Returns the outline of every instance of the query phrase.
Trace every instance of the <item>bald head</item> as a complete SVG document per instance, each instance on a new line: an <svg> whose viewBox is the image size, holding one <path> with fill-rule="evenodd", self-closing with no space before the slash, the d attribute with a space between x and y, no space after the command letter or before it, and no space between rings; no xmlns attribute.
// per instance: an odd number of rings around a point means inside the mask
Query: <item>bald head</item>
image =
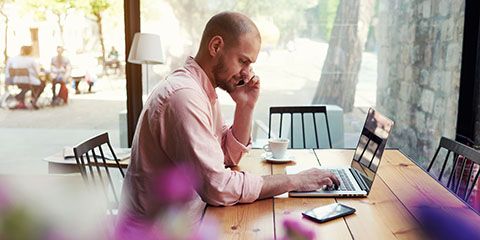
<svg viewBox="0 0 480 240"><path fill-rule="evenodd" d="M256 37L260 42L260 34L256 26L253 21L246 16L240 13L234 12L221 12L221 13L214 15L207 23L203 33L200 45L200 48L206 47L211 39L215 36L219 36L223 38L226 47L234 47L238 45L239 38L247 34Z"/></svg>
<svg viewBox="0 0 480 240"><path fill-rule="evenodd" d="M246 16L242 14L234 12L222 12L212 17L208 22L203 33L199 49L194 59L204 71L214 87L219 87L229 92L233 91L240 82L250 76L251 72L250 64L256 61L261 45L261 40L259 32L253 21Z"/></svg>

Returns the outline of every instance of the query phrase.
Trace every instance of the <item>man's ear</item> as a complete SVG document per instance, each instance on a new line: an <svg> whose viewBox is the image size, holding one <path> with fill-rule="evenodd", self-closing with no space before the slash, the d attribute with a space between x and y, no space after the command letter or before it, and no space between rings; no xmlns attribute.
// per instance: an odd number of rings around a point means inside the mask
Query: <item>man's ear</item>
<svg viewBox="0 0 480 240"><path fill-rule="evenodd" d="M209 43L208 47L210 55L213 57L217 55L219 51L223 48L224 44L223 38L220 36L217 35L213 37L212 38Z"/></svg>

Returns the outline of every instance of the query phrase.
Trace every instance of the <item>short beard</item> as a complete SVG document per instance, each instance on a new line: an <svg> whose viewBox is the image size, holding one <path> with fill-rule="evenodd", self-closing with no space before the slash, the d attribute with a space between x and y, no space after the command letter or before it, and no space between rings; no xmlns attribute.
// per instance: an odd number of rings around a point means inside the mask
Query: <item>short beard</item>
<svg viewBox="0 0 480 240"><path fill-rule="evenodd" d="M225 62L223 56L220 56L218 63L213 67L213 74L214 80L217 85L217 86L226 91L229 93L236 89L235 88L235 86L228 84L228 79L223 79L225 78L221 77L222 73L228 72L228 68L225 66Z"/></svg>

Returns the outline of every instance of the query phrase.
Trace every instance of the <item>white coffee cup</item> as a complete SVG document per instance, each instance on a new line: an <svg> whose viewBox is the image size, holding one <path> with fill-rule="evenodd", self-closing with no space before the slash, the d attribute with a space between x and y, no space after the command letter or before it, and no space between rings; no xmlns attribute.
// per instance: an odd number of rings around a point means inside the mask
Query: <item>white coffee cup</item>
<svg viewBox="0 0 480 240"><path fill-rule="evenodd" d="M287 151L288 146L289 142L289 139L283 138L273 138L268 140L268 144L266 144L263 148L265 151L271 153L273 158L277 159L281 159L284 158Z"/></svg>

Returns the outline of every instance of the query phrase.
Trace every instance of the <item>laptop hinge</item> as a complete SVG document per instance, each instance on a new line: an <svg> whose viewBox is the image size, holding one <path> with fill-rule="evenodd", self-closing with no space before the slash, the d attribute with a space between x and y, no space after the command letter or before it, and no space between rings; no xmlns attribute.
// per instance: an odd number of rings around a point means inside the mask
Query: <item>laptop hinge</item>
<svg viewBox="0 0 480 240"><path fill-rule="evenodd" d="M369 188L365 182L363 178L355 169L351 168L349 169L353 176L356 180L362 190L369 192L370 189Z"/></svg>

